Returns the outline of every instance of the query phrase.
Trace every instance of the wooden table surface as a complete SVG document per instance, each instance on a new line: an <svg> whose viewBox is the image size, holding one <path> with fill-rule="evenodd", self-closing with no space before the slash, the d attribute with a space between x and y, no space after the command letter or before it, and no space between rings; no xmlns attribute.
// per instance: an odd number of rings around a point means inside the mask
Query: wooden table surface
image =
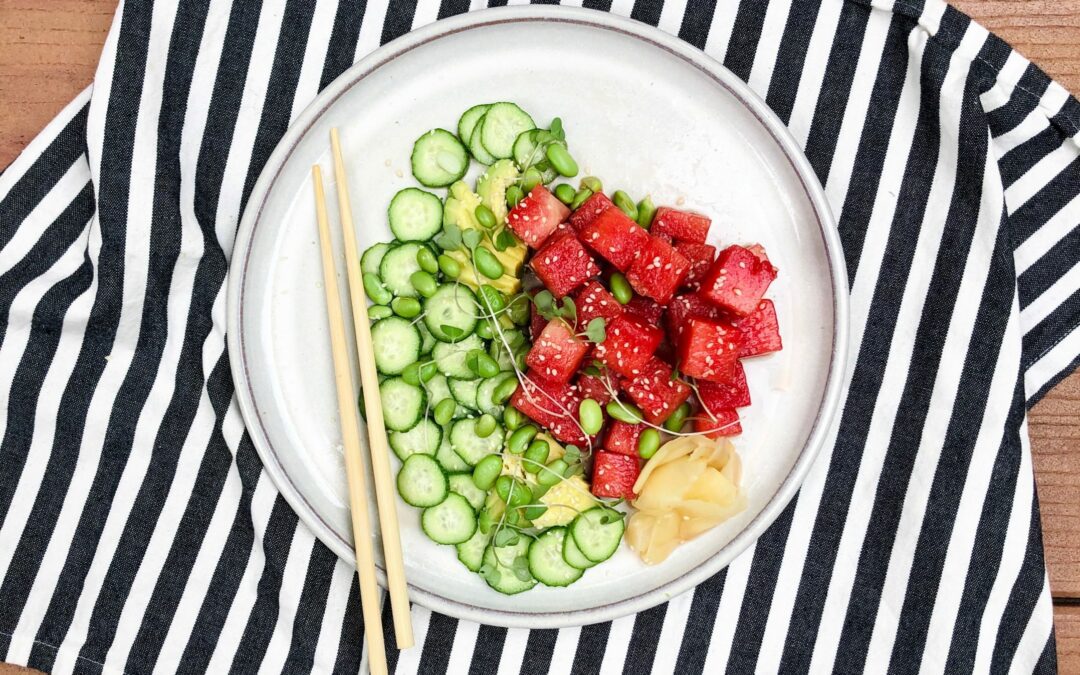
<svg viewBox="0 0 1080 675"><path fill-rule="evenodd" d="M116 0L0 0L0 101L4 101L0 124L0 167L6 166L48 121L91 81L104 39L117 4ZM1080 673L1080 374L1075 374L1061 383L1030 413L1029 424L1043 521L1045 548L1054 600L1060 671L1064 673ZM954 4L1006 40L1074 93L1080 93L1080 0L957 0ZM9 671L0 663L0 675Z"/></svg>

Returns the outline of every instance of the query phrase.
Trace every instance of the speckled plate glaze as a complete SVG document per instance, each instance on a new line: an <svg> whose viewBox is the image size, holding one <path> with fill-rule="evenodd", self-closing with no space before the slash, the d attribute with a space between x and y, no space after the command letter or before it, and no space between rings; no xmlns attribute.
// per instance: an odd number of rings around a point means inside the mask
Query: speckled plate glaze
<svg viewBox="0 0 1080 675"><path fill-rule="evenodd" d="M428 25L377 50L338 78L305 110L274 151L253 191L237 235L228 288L228 344L240 408L267 472L307 526L343 559L353 557L309 171L318 162L330 177L328 131L335 125L342 131L361 248L391 238L384 213L394 192L413 184L408 160L414 138L431 127L455 128L459 114L474 103L512 99L545 124L555 115L563 118L572 151L586 173L600 176L607 185L707 213L713 218L712 243L763 242L781 274L768 293L775 300L785 341L782 353L747 361L754 405L743 411L744 432L735 442L745 464L746 512L680 548L663 564L647 567L626 546L567 590L539 587L518 596L501 596L457 562L454 549L431 543L420 530L417 510L399 504L411 599L431 609L457 617L503 626L544 628L599 622L646 609L692 588L729 563L768 527L794 495L824 440L837 408L847 349L847 279L835 227L819 183L786 128L740 80L698 50L651 27L604 13L560 7L526 6L476 12Z"/></svg>

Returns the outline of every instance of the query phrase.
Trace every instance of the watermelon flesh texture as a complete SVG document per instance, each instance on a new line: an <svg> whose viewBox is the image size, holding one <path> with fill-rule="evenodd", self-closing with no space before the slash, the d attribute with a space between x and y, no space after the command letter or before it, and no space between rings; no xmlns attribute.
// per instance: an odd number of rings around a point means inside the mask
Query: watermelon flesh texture
<svg viewBox="0 0 1080 675"><path fill-rule="evenodd" d="M718 382L730 382L742 345L742 334L736 327L725 321L714 321L706 319L691 318L685 324L680 334L677 350L678 362L681 372L694 378Z"/></svg>
<svg viewBox="0 0 1080 675"><path fill-rule="evenodd" d="M594 348L594 356L611 370L625 377L633 377L640 374L640 370L650 359L663 339L663 331L656 326L647 324L639 319L624 314L614 319L606 328L606 339Z"/></svg>
<svg viewBox="0 0 1080 675"><path fill-rule="evenodd" d="M594 496L604 498L634 499L636 496L632 489L640 473L640 464L636 457L600 451L594 454L593 460L592 481L591 489Z"/></svg>
<svg viewBox="0 0 1080 675"><path fill-rule="evenodd" d="M751 398L745 371L741 363L736 362L730 382L711 382L703 379L697 382L699 398L703 406L709 410L717 410L737 408L751 405Z"/></svg>
<svg viewBox="0 0 1080 675"><path fill-rule="evenodd" d="M511 403L516 409L548 430L552 436L561 442L585 446L590 440L585 436L577 422L578 408L581 402L580 396L574 388L564 383L548 382L531 370L526 374L511 399Z"/></svg>
<svg viewBox="0 0 1080 675"><path fill-rule="evenodd" d="M589 348L587 344L577 336L569 325L561 319L549 321L532 346L526 357L526 363L531 370L551 382L566 383L575 375L580 364Z"/></svg>
<svg viewBox="0 0 1080 675"><path fill-rule="evenodd" d="M620 271L626 272L650 239L648 233L617 208L608 208L600 213L580 228L579 237L588 247Z"/></svg>
<svg viewBox="0 0 1080 675"><path fill-rule="evenodd" d="M665 322L670 338L677 343L680 337L683 328L690 318L703 318L713 320L719 320L723 318L723 313L713 305L704 299L697 293L675 297L668 306L665 316Z"/></svg>
<svg viewBox="0 0 1080 675"><path fill-rule="evenodd" d="M687 288L693 291L699 290L701 281L706 276L716 256L716 248L710 245L685 242L676 242L673 247L691 263L683 284Z"/></svg>
<svg viewBox="0 0 1080 675"><path fill-rule="evenodd" d="M597 280L590 280L574 294L574 300L577 312L577 322L580 329L585 330L594 318L605 318L605 324L623 313L623 308L614 297Z"/></svg>
<svg viewBox="0 0 1080 675"><path fill-rule="evenodd" d="M648 298L636 294L624 308L626 312L640 319L646 323L652 325L658 325L661 318L665 311L665 308L654 301Z"/></svg>
<svg viewBox="0 0 1080 675"><path fill-rule="evenodd" d="M571 227L575 232L579 232L583 227L591 222L602 213L610 208L614 207L613 203L606 195L601 192L592 195L577 209L569 216L569 223Z"/></svg>
<svg viewBox="0 0 1080 675"><path fill-rule="evenodd" d="M752 314L738 321L738 327L743 335L743 343L740 353L740 357L750 357L782 350L783 346L774 304L771 299L764 299L759 304L757 308Z"/></svg>
<svg viewBox="0 0 1080 675"><path fill-rule="evenodd" d="M652 299L663 305L668 303L682 284L690 270L690 261L667 242L657 237L649 237L640 254L632 263L626 275L629 282L636 293Z"/></svg>
<svg viewBox="0 0 1080 675"><path fill-rule="evenodd" d="M570 210L542 185L537 185L520 203L511 210L507 217L507 225L520 239L532 248L540 248L548 238L570 214Z"/></svg>
<svg viewBox="0 0 1080 675"><path fill-rule="evenodd" d="M608 378L606 386L605 384L606 374L600 377L584 374L579 376L576 385L582 399L592 399L602 406L614 399L612 392L617 389L617 384L613 383Z"/></svg>
<svg viewBox="0 0 1080 675"><path fill-rule="evenodd" d="M533 256L531 263L534 273L555 297L561 298L571 293L591 278L599 275L600 270L591 256L576 238L567 235L559 237L549 242Z"/></svg>
<svg viewBox="0 0 1080 675"><path fill-rule="evenodd" d="M640 424L630 424L616 420L614 420L608 430L604 442L604 449L609 452L636 457L638 456L638 443L640 435L645 427Z"/></svg>
<svg viewBox="0 0 1080 675"><path fill-rule="evenodd" d="M684 381L672 377L674 371L668 364L657 358L653 358L641 368L641 372L633 378L625 378L622 383L622 388L644 414L646 420L652 424L661 424L691 395L691 389Z"/></svg>
<svg viewBox="0 0 1080 675"><path fill-rule="evenodd" d="M704 432L706 436L713 439L723 437L737 435L743 432L737 411L730 409L725 410L709 411L711 415L703 412L694 420L693 427L696 432Z"/></svg>
<svg viewBox="0 0 1080 675"><path fill-rule="evenodd" d="M700 244L705 244L711 223L709 218L701 214L673 209L666 207L660 207L655 214L650 232L657 234L667 235L675 240Z"/></svg>
<svg viewBox="0 0 1080 675"><path fill-rule="evenodd" d="M776 272L771 263L763 262L751 251L740 246L734 245L722 250L702 281L701 292L704 297L718 307L736 316L748 316L757 308L764 294L776 276Z"/></svg>

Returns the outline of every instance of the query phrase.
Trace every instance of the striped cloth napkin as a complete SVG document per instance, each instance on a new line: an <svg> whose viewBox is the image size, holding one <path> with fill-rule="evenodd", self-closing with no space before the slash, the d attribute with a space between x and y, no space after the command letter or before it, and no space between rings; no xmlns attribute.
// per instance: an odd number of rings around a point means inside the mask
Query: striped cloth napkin
<svg viewBox="0 0 1080 675"><path fill-rule="evenodd" d="M460 621L414 607L418 647L391 657L398 673L836 672L1053 672L1056 668L1052 615L1024 412L1079 362L1080 341L1080 103L1006 44L939 0L637 0L588 0L585 4L660 26L719 59L763 97L802 144L836 212L850 278L853 340L844 405L820 458L798 496L754 547L698 589L651 610L608 623L561 630L509 630ZM234 401L224 334L224 292L234 230L258 172L290 122L319 91L357 59L413 27L482 6L462 0L162 0L121 4L92 87L76 99L0 177L0 659L55 672L356 672L364 667L356 575L302 526L263 472Z"/></svg>

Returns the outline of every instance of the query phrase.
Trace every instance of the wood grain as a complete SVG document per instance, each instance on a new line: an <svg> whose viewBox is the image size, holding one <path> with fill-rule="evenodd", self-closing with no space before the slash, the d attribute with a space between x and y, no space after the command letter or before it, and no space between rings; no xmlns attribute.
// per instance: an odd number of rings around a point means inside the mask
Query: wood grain
<svg viewBox="0 0 1080 675"><path fill-rule="evenodd" d="M96 64L117 4L116 0L0 0L0 96L4 114L0 116L0 167L6 166L46 123L92 80ZM1052 591L1057 598L1080 598L1080 374L1075 374L1061 383L1028 415L1044 530L1044 540ZM1017 48L1073 92L1080 92L1080 0L956 0L955 5ZM1080 673L1080 606L1055 606L1055 615L1060 670L1064 673ZM0 663L0 675L19 672L7 670Z"/></svg>

